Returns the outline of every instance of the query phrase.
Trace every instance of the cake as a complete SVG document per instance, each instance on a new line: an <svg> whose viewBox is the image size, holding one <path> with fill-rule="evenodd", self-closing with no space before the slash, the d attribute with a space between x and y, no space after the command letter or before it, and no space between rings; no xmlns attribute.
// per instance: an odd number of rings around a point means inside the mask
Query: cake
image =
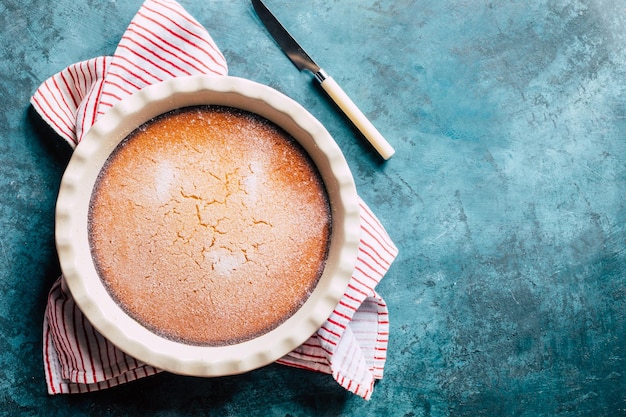
<svg viewBox="0 0 626 417"><path fill-rule="evenodd" d="M331 227L331 211L323 181L305 150L288 134L274 124L255 114L224 106L196 106L173 111L153 119L134 131L116 147L100 172L92 193L89 211L89 241L95 268L109 294L128 315L145 327L166 338L194 345L220 346L240 343L271 331L295 313L313 291L323 271L328 251Z"/></svg>

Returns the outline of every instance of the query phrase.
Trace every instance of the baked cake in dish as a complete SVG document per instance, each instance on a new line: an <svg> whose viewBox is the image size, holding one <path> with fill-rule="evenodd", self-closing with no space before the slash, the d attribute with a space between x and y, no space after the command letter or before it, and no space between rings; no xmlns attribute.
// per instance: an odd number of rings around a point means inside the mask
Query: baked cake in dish
<svg viewBox="0 0 626 417"><path fill-rule="evenodd" d="M126 313L147 328L165 338L193 345L222 346L250 340L275 328L297 311L314 289L323 271L328 252L331 221L329 200L322 179L304 149L282 129L256 114L223 106L195 106L169 112L148 122L133 132L116 147L100 172L91 197L88 219L89 244L96 269L107 290Z"/></svg>

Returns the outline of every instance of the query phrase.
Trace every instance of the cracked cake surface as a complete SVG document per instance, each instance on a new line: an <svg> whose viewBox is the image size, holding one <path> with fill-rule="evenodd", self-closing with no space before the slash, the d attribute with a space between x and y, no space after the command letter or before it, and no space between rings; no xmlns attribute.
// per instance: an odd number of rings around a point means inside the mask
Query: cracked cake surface
<svg viewBox="0 0 626 417"><path fill-rule="evenodd" d="M254 114L221 106L198 106L170 112L150 121L133 132L115 149L101 171L92 194L89 215L89 240L96 269L110 294L127 313L144 326L165 337L191 344L226 345L248 340L275 328L294 313L307 299L322 274L328 250L331 222L329 202L323 183L312 161L297 142L274 124Z"/></svg>

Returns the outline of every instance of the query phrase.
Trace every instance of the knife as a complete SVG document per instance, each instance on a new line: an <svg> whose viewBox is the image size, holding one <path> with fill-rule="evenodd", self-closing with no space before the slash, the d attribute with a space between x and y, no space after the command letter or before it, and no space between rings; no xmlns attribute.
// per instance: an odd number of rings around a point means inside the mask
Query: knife
<svg viewBox="0 0 626 417"><path fill-rule="evenodd" d="M393 148L360 110L332 77L327 74L325 70L315 63L292 36L269 10L261 0L251 0L257 14L269 32L287 56L300 71L307 70L314 74L323 89L385 160L389 159L395 152Z"/></svg>

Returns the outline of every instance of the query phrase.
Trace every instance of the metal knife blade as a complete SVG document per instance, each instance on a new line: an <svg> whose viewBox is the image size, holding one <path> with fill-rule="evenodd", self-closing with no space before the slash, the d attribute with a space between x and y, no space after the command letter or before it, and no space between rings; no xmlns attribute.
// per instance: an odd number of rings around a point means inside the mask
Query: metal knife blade
<svg viewBox="0 0 626 417"><path fill-rule="evenodd" d="M346 115L386 161L396 152L393 148L365 116L332 77L327 74L304 50L287 30L270 11L261 0L251 0L256 12L268 31L284 52L299 70L307 70L312 72L324 90Z"/></svg>
<svg viewBox="0 0 626 417"><path fill-rule="evenodd" d="M261 0L252 0L253 7L260 18L274 39L279 45L283 51L299 70L308 70L315 74L321 69L306 52L302 48L289 32L282 25L264 4Z"/></svg>

